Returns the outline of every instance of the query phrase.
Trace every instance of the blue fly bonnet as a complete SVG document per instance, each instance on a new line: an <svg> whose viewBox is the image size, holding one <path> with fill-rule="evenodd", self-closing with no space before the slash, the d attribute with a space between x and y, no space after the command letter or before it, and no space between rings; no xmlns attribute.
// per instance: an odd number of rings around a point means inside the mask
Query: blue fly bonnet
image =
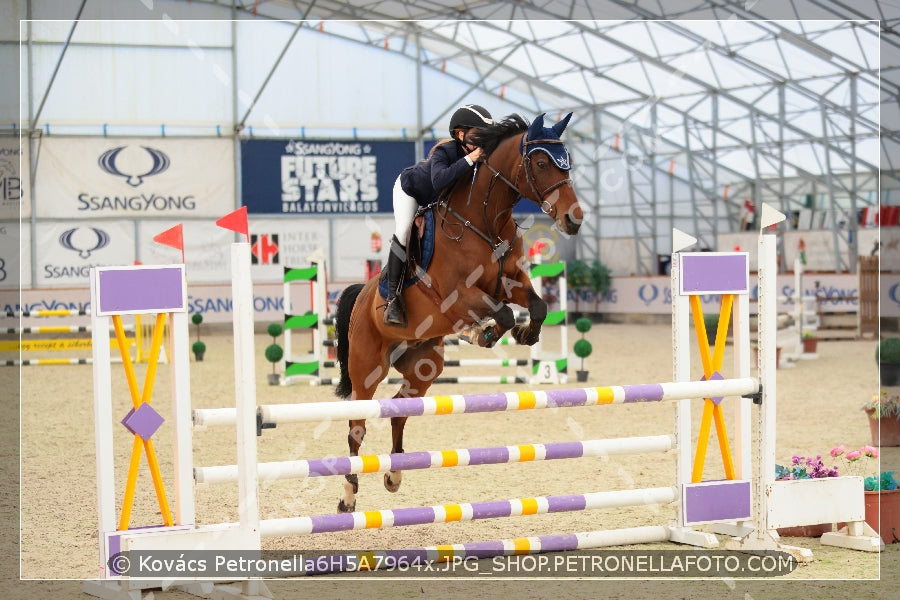
<svg viewBox="0 0 900 600"><path fill-rule="evenodd" d="M545 113L540 114L529 127L526 135L523 139L520 150L523 156L528 158L535 152L544 152L550 157L559 169L567 171L571 169L571 162L569 153L565 145L561 142L560 137L572 116L571 111L560 121L549 128L543 126Z"/></svg>

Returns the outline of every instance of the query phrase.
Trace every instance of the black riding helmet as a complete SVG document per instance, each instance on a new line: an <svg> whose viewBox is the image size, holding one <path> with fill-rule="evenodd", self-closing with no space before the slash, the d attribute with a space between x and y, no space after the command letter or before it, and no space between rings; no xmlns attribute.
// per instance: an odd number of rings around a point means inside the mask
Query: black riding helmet
<svg viewBox="0 0 900 600"><path fill-rule="evenodd" d="M457 109L453 114L448 128L452 137L455 129L467 129L475 127L484 127L494 124L491 115L485 108L478 105L472 104L468 104Z"/></svg>

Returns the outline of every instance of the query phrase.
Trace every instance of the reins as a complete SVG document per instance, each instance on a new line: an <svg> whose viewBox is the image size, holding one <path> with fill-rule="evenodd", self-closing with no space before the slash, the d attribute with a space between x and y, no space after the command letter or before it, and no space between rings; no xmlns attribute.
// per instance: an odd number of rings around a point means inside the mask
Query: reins
<svg viewBox="0 0 900 600"><path fill-rule="evenodd" d="M497 222L504 213L511 212L518 199L527 196L523 194L518 184L520 170L525 172L527 181L538 198L535 202L544 213L555 219L553 212L556 207L545 199L547 195L561 186L572 183L572 178L567 178L557 182L541 192L538 190L531 163L529 147L545 144L564 144L561 140L546 139L536 140L527 140L527 131L520 139L520 160L515 170L515 182L511 180L490 164L486 156L481 161L493 173L483 203L483 218L487 234L449 205L452 191L441 197L437 202L436 212L441 219L441 231L451 240L458 241L462 239L466 228L470 229L490 246L493 254L499 264L498 276L493 297L497 301L502 285L502 280L505 261L512 249L512 240L505 240L493 232ZM498 212L491 223L487 213L488 203L495 184L498 179L502 181L516 194L516 198L509 207ZM476 162L465 205L470 204L479 165ZM449 234L445 228L449 224L460 226L460 234L455 236ZM448 223L447 218L448 213L457 219L457 223Z"/></svg>

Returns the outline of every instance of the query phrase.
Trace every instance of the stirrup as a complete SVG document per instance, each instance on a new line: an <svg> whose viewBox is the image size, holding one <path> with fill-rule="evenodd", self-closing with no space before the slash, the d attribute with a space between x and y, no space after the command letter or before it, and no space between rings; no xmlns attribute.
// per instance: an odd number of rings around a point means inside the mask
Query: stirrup
<svg viewBox="0 0 900 600"><path fill-rule="evenodd" d="M408 327L408 316L405 305L399 294L388 301L385 307L383 319L384 324L390 326L404 328ZM390 314L396 310L396 314Z"/></svg>

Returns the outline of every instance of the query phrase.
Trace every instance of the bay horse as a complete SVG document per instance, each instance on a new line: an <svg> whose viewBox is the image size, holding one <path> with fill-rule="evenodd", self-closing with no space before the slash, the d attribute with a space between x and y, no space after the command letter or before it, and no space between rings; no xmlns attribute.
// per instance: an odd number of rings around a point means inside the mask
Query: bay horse
<svg viewBox="0 0 900 600"><path fill-rule="evenodd" d="M560 138L572 113L549 128L543 126L543 113L530 125L515 113L479 132L476 141L484 150L483 162L477 163L472 178L462 177L432 207L435 225L433 258L426 271L408 270L407 277L419 275L418 281L404 291L409 323L404 329L383 324L384 301L379 292L378 278L346 287L339 300L335 320L340 378L334 393L348 400L373 398L377 385L386 378L391 364L404 376L396 397L422 397L444 368L444 335L465 332L479 346L492 347L509 329L518 344L533 345L538 341L548 306L534 290L526 266L522 236L511 214L519 199L530 198L567 234L576 235L583 217L570 176L569 154ZM345 475L344 492L338 505L338 512L354 512L359 481L356 474ZM357 456L366 432L366 420L350 420L348 442L351 456ZM392 453L403 453L403 431L407 417L392 417ZM401 471L390 471L384 474L384 485L391 493L400 489ZM510 303L527 308L531 320L518 326Z"/></svg>

